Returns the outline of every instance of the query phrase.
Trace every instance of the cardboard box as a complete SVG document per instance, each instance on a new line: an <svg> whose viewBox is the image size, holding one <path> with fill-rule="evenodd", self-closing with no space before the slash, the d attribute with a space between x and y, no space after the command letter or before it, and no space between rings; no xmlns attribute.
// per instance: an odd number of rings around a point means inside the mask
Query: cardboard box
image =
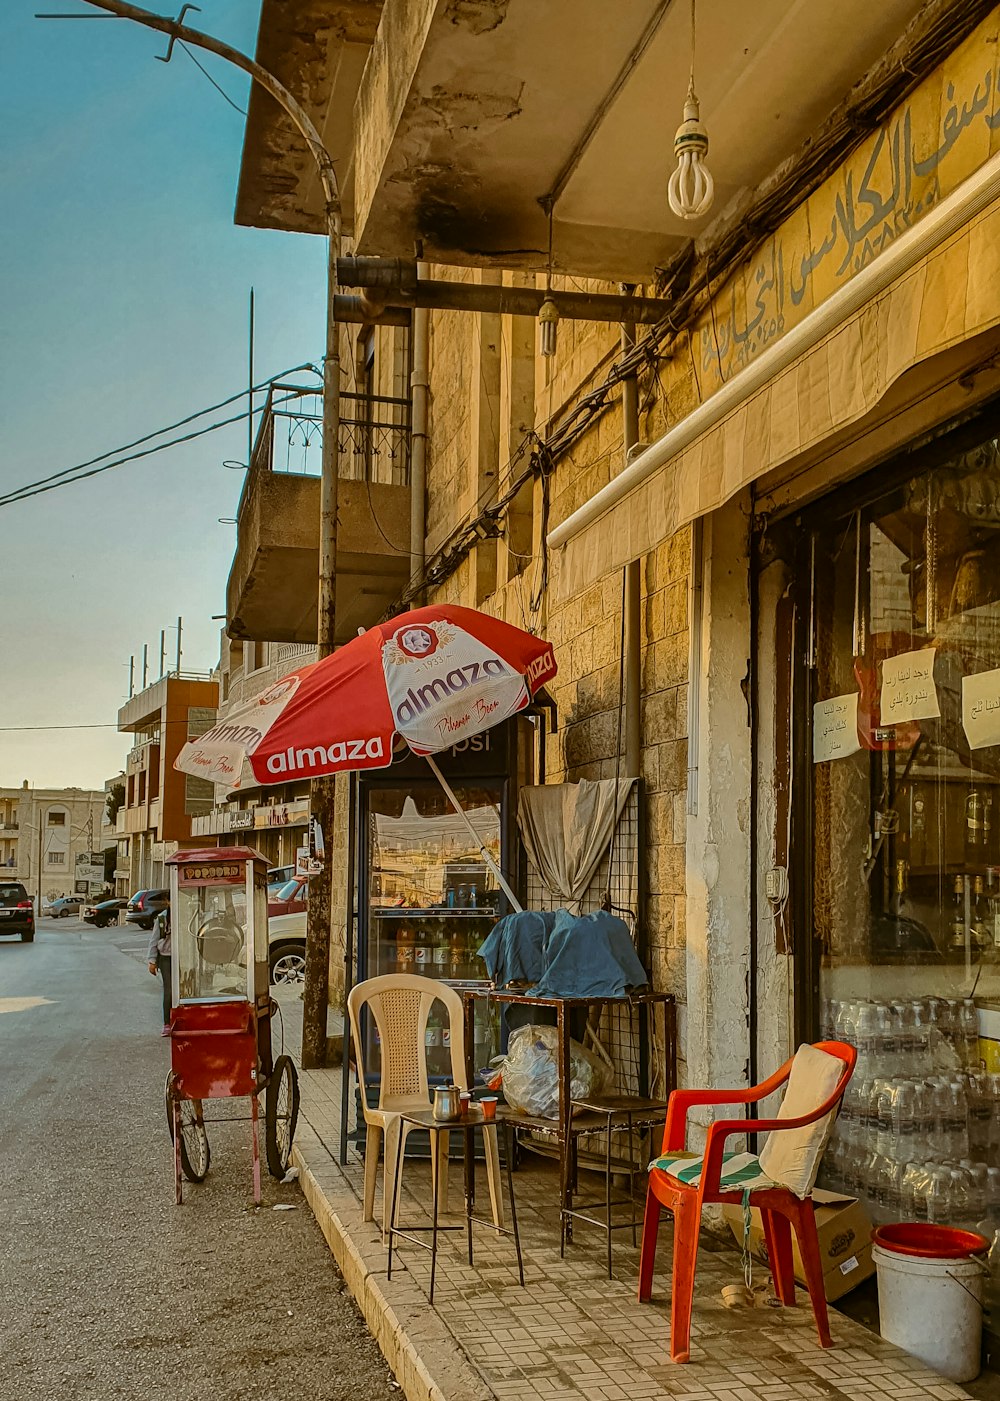
<svg viewBox="0 0 1000 1401"><path fill-rule="evenodd" d="M813 1193L820 1253L824 1274L824 1285L827 1302L834 1302L876 1272L871 1253L872 1223L862 1203L857 1199L816 1188ZM754 1208L750 1227L749 1244L751 1254L766 1263L767 1255L760 1212ZM743 1213L741 1207L726 1205L723 1212L741 1250L743 1242ZM804 1287L805 1279L797 1242L793 1230L792 1239L794 1273L796 1281Z"/></svg>

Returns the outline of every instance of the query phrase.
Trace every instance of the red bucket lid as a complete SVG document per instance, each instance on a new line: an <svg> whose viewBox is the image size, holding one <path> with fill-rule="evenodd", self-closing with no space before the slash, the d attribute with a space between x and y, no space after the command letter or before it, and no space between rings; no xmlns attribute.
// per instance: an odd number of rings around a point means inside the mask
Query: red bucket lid
<svg viewBox="0 0 1000 1401"><path fill-rule="evenodd" d="M960 1259L984 1253L989 1249L989 1240L979 1233L940 1225L917 1223L896 1223L881 1226L873 1232L873 1243L885 1250L898 1254L937 1259Z"/></svg>

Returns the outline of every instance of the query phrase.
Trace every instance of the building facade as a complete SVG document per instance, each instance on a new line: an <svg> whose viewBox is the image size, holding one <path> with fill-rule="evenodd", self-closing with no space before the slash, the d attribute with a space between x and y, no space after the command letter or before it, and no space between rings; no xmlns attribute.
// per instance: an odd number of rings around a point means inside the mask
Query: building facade
<svg viewBox="0 0 1000 1401"><path fill-rule="evenodd" d="M216 784L212 809L193 818L191 836L205 845L251 845L268 859L269 867L294 867L298 850L307 843L310 811L308 782L298 782L261 789L254 780L249 764L245 764L239 788L229 790ZM218 720L223 722L233 710L244 705L290 671L316 660L316 646L308 643L255 641L235 642L223 632L217 677L220 697Z"/></svg>
<svg viewBox="0 0 1000 1401"><path fill-rule="evenodd" d="M118 731L134 736L125 767L125 799L117 814L116 833L128 842L129 892L163 886L165 859L180 847L191 843L193 819L211 809L214 795L212 785L174 770L173 762L185 742L210 728L216 719L219 691L218 682L209 675L171 672L129 698L118 712Z"/></svg>
<svg viewBox="0 0 1000 1401"><path fill-rule="evenodd" d="M79 892L90 894L104 885L104 848L114 846L114 833L107 821L105 792L75 788L31 788L26 780L20 788L0 788L0 873L23 883L38 907L61 895ZM100 867L100 880L95 878Z"/></svg>
<svg viewBox="0 0 1000 1401"><path fill-rule="evenodd" d="M735 1085L769 1074L797 1043L836 1030L896 1067L916 1051L946 1063L989 1051L1000 1008L1000 707L1000 278L1000 6L947 0L862 4L699 6L699 72L717 187L715 208L689 225L670 213L665 192L687 76L686 17L678 5L576 6L572 32L556 7L385 0L384 6L313 0L305 7L332 44L310 45L279 3L264 1L257 56L309 104L329 145L354 151L342 196L349 253L386 260L371 301L412 312L405 326L344 324L343 349L353 392L410 398L411 476L394 483L386 460L364 470L411 499L409 539L381 527L410 565L388 608L449 599L493 612L554 642L560 672L550 688L560 722L545 751L549 781L639 773L644 811L641 922L652 982L680 1003L680 1082ZM307 150L266 97L251 98L237 212L239 222L320 233L324 215ZM554 356L541 356L534 318L505 311L504 295L552 288L556 297L615 293L622 287L659 307L638 327L609 310L579 321L566 297ZM352 629L380 617L385 595L363 592L373 544L360 524L347 547L343 585ZM248 508L230 581L230 620L246 622L244 582L267 556ZM287 610L253 625L274 638L310 624ZM342 269L354 286L372 274L359 260ZM409 356L410 396L398 394L400 359Z"/></svg>

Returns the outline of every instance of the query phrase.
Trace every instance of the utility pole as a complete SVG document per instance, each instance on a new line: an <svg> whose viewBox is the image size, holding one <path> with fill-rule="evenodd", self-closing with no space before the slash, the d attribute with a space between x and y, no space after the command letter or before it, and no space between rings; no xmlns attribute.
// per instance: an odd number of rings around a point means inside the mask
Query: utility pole
<svg viewBox="0 0 1000 1401"><path fill-rule="evenodd" d="M177 632L176 655L176 672L179 676L181 667L182 645L182 617L178 616L176 627Z"/></svg>
<svg viewBox="0 0 1000 1401"><path fill-rule="evenodd" d="M38 828L37 867L37 916L41 917L42 901L42 856L43 838L42 809L40 805L36 805L36 812Z"/></svg>
<svg viewBox="0 0 1000 1401"><path fill-rule="evenodd" d="M335 166L312 120L288 89L267 69L232 46L170 18L152 13L123 0L84 0L89 4L116 17L131 20L170 36L165 60L169 62L175 41L210 51L247 73L274 98L294 122L315 160L324 194L328 249L326 337L323 380L323 425L319 577L318 584L318 649L320 657L328 656L335 648L338 484L338 445L340 421L340 360L335 306L338 292L337 261L341 251L341 204ZM325 778L312 781L311 813L323 825L325 854L322 872L310 880L303 1016L302 1064L306 1069L325 1065L327 1048L333 838L335 818L335 778Z"/></svg>

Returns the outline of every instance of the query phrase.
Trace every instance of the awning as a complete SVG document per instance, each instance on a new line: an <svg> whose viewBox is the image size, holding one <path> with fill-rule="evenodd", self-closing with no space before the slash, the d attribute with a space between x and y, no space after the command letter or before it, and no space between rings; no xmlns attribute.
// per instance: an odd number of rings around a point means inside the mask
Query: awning
<svg viewBox="0 0 1000 1401"><path fill-rule="evenodd" d="M743 488L872 412L893 384L915 366L1000 323L1000 156L992 158L888 249L623 469L610 483L548 534L549 547L558 550L554 586L559 599L570 597L612 571L650 551L689 521L718 508Z"/></svg>

